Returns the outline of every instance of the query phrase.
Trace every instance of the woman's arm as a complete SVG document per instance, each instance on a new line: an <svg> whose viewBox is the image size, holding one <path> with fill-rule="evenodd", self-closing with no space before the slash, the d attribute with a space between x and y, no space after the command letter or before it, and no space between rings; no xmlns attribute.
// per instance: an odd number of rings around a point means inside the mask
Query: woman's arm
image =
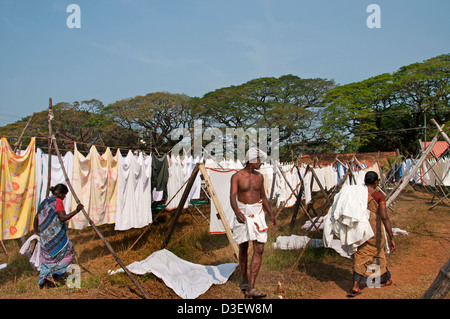
<svg viewBox="0 0 450 319"><path fill-rule="evenodd" d="M78 204L76 209L72 212L68 214L66 214L64 210L58 210L57 212L58 216L61 221L61 222L65 222L68 220L69 220L78 213L84 208L84 205L80 203L81 204Z"/></svg>

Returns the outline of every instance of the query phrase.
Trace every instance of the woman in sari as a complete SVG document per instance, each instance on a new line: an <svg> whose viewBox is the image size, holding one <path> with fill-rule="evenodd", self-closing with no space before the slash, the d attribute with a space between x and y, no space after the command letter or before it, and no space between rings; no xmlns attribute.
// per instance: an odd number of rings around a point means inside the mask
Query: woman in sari
<svg viewBox="0 0 450 319"><path fill-rule="evenodd" d="M62 183L50 188L52 195L45 199L40 205L34 221L34 229L40 238L40 266L39 285L42 289L46 284L50 282L54 283L53 277L60 277L64 275L68 267L72 262L75 255L73 244L68 240L66 222L78 213L84 206L80 203L73 212L66 214L63 203L63 201L68 192L68 187Z"/></svg>
<svg viewBox="0 0 450 319"><path fill-rule="evenodd" d="M391 225L386 209L386 203L385 196L375 190L378 185L378 174L372 171L365 174L365 183L369 192L368 201L368 209L370 212L369 222L373 231L374 236L358 247L356 253L352 256L353 266L353 277L354 285L352 289L348 292L347 296L352 297L361 294L359 283L366 284L369 276L374 276L370 269L375 265L379 270L379 278L372 278L379 281L382 287L392 284L391 275L387 267L385 248L386 243L385 236L385 232L387 232L390 252L394 252L396 248Z"/></svg>

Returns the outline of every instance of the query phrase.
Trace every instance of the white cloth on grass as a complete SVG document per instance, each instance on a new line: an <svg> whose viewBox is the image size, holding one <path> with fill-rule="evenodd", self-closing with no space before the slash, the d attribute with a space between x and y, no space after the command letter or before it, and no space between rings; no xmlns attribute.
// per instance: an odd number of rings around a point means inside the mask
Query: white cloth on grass
<svg viewBox="0 0 450 319"><path fill-rule="evenodd" d="M290 235L292 236L278 236L276 240L273 244L274 249L288 250L301 249L305 247L309 243L310 238L306 236ZM326 248L332 248L343 257L348 258L352 258L347 252L343 250L341 245L339 239L332 239L328 245L330 246ZM315 238L310 241L308 248L317 248L324 247L323 240Z"/></svg>
<svg viewBox="0 0 450 319"><path fill-rule="evenodd" d="M137 275L142 275L150 272L162 279L169 288L173 289L176 294L184 299L194 299L208 290L212 284L224 284L237 267L238 263L227 263L216 266L195 264L182 259L178 257L170 251L164 249L155 252L145 259L141 261L136 261L126 267L129 271ZM109 273L112 275L119 272L124 272L123 268Z"/></svg>

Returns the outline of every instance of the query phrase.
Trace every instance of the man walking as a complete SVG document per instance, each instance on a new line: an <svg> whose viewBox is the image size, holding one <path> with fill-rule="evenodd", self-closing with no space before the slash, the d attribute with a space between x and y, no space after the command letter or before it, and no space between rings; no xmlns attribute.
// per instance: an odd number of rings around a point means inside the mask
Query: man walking
<svg viewBox="0 0 450 319"><path fill-rule="evenodd" d="M264 211L269 213L273 227L276 227L276 221L265 194L263 175L256 171L262 164L261 159L265 159L268 156L263 152L255 148L251 148L246 155L246 164L244 168L233 175L231 179L230 199L230 203L235 215L233 226L233 239L239 246L239 261L242 277L241 289L247 298L262 298L267 295L255 289L255 281L261 265L264 249L264 245L267 241L267 232L268 228L266 224ZM253 241L253 254L250 266L250 276L247 275L247 271L248 251L249 241Z"/></svg>

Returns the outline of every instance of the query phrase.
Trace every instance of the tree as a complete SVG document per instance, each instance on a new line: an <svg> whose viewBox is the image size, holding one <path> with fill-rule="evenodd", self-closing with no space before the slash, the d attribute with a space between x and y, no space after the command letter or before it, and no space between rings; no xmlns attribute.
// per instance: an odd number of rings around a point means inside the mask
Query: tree
<svg viewBox="0 0 450 319"><path fill-rule="evenodd" d="M268 77L251 80L241 85L222 88L206 94L201 98L193 99L193 114L195 119L202 119L207 126L215 126L221 128L241 128L245 131L249 128L279 128L279 142L292 147L296 145L306 145L306 141L313 138L315 129L314 123L317 110L323 106L323 95L335 86L334 80L318 79L302 79L293 75L286 75L278 78Z"/></svg>
<svg viewBox="0 0 450 319"><path fill-rule="evenodd" d="M181 127L188 128L192 121L190 109L190 102L191 98L183 94L174 94L166 92L157 92L155 93L150 93L144 96L139 96L129 99L124 99L116 102L105 107L103 114L105 114L123 128L129 130L140 132L140 136L139 141L143 140L147 144L152 145L152 150L156 149L159 152L168 152L178 141L172 140L170 135L173 130Z"/></svg>
<svg viewBox="0 0 450 319"><path fill-rule="evenodd" d="M68 150L73 150L73 143L78 141L77 148L80 150L88 151L90 145L95 144L114 147L129 145L131 141L135 141L137 137L136 133L123 128L103 114L104 110L103 102L95 99L78 102L80 101L76 101L72 103L64 102L57 103L52 107L54 116L52 123L52 128L56 138L61 140L58 143L61 149ZM36 140L36 146L47 150L48 144L48 111L44 110L36 113L24 136L30 136L43 137ZM30 117L26 117L21 120L0 128L0 134L7 136L19 136L29 118ZM10 142L15 142L14 137Z"/></svg>
<svg viewBox="0 0 450 319"><path fill-rule="evenodd" d="M321 130L324 137L331 142L336 150L343 150L347 152L390 151L398 149L403 153L412 153L416 151L418 139L424 137L424 125L431 126L428 122L433 117L439 122L444 123L450 120L449 103L450 55L446 54L425 61L421 63L415 63L401 68L392 74L381 74L362 81L340 86L328 92L325 98L327 105L322 114L322 123Z"/></svg>

